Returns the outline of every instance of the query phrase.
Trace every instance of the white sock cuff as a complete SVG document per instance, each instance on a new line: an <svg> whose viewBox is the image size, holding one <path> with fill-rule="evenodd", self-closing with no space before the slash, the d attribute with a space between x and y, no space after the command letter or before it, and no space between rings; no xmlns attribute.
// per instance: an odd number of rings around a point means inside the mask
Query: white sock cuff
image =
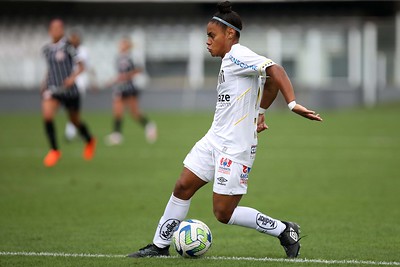
<svg viewBox="0 0 400 267"><path fill-rule="evenodd" d="M191 199L187 200L183 200L176 197L172 194L170 200L173 204L181 206L186 206L190 205L191 201Z"/></svg>
<svg viewBox="0 0 400 267"><path fill-rule="evenodd" d="M231 216L230 220L228 221L228 225L233 225L235 223L236 215L237 214L236 211L237 211L239 207L236 207Z"/></svg>

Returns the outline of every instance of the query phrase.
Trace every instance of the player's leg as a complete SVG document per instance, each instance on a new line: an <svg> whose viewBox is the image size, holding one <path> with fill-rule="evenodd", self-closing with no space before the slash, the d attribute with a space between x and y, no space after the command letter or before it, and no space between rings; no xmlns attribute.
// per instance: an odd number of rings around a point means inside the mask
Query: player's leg
<svg viewBox="0 0 400 267"><path fill-rule="evenodd" d="M56 138L56 132L54 122L54 117L56 113L59 106L59 101L50 97L43 98L42 103L42 115L44 120L44 124L46 135L48 139L51 149L45 157L43 162L46 167L50 167L54 166L61 157L61 153L59 150Z"/></svg>
<svg viewBox="0 0 400 267"><path fill-rule="evenodd" d="M189 210L191 199L195 192L207 183L198 177L188 169L184 168L179 179L176 182L173 193L170 198L167 204L163 214L160 220L153 239L153 243L127 256L130 257L138 258L142 257L167 256L169 255L169 248L174 230L182 220L184 220Z"/></svg>
<svg viewBox="0 0 400 267"><path fill-rule="evenodd" d="M247 194L247 185L250 169L249 167L231 161L224 154L216 158L216 178L214 182L213 207L216 218L221 222L227 224L240 226L254 229L262 233L280 238L281 243L289 257L297 257L300 247L299 240L299 227L293 223L283 222L273 218L253 208L248 207L238 206L243 194Z"/></svg>
<svg viewBox="0 0 400 267"><path fill-rule="evenodd" d="M89 129L86 124L82 121L80 117L79 104L79 98L77 99L73 99L73 101L66 106L68 112L69 120L75 125L83 139L84 139L86 143L83 154L84 159L89 160L93 158L96 146L96 141L95 139L90 132Z"/></svg>
<svg viewBox="0 0 400 267"><path fill-rule="evenodd" d="M186 216L189 210L191 197L203 186L213 178L214 172L213 156L209 145L203 138L195 145L184 161L184 168L178 181L176 182L173 193L169 200L164 212L160 220L153 239L153 243L143 248L136 252L129 255L129 257L145 257L169 255L169 248L174 229Z"/></svg>
<svg viewBox="0 0 400 267"><path fill-rule="evenodd" d="M148 118L141 112L139 104L139 98L137 94L138 93L135 93L126 98L126 102L129 108L131 114L134 119L138 122L139 122L142 127L144 127L145 131L146 138L149 143L154 143L157 139L157 127L155 123L154 122L150 122Z"/></svg>
<svg viewBox="0 0 400 267"><path fill-rule="evenodd" d="M78 131L74 124L70 121L68 121L65 126L65 132L64 134L67 141L71 141L77 137ZM80 99L83 99L86 94L86 80L81 78L82 79L78 79L75 82L77 86L80 97Z"/></svg>
<svg viewBox="0 0 400 267"><path fill-rule="evenodd" d="M113 130L111 134L107 135L105 140L106 144L111 145L116 145L121 144L123 140L122 133L122 121L124 110L124 101L122 95L118 94L119 95L115 94L113 98Z"/></svg>

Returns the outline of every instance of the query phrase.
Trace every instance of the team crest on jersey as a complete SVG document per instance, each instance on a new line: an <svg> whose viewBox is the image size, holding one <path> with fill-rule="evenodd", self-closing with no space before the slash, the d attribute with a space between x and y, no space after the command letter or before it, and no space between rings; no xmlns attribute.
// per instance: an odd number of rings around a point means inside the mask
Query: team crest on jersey
<svg viewBox="0 0 400 267"><path fill-rule="evenodd" d="M63 61L65 59L65 55L64 51L60 50L57 50L56 54L55 55L55 59L58 61Z"/></svg>
<svg viewBox="0 0 400 267"><path fill-rule="evenodd" d="M220 165L218 169L219 174L220 173L227 174L229 175L231 171L231 167L230 167L232 163L232 160L231 160L227 158L222 157L220 161Z"/></svg>

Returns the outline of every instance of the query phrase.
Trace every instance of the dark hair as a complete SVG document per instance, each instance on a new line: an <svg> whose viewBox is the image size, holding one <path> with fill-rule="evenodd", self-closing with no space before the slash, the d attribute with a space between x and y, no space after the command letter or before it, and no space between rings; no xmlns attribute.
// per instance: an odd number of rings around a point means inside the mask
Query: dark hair
<svg viewBox="0 0 400 267"><path fill-rule="evenodd" d="M232 10L232 6L230 2L228 1L222 1L217 4L217 6L218 12L217 12L213 15L222 19L236 27L241 30L243 29L242 22L240 16L236 12ZM228 27L224 24L214 19L214 20L211 21L214 23L220 24L219 25L224 28ZM236 35L239 39L240 35L240 32L236 31Z"/></svg>

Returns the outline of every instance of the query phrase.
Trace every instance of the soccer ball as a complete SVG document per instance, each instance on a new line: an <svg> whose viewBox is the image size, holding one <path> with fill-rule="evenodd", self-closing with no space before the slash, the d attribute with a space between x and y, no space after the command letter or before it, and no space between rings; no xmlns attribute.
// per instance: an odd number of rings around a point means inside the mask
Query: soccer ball
<svg viewBox="0 0 400 267"><path fill-rule="evenodd" d="M173 234L173 242L175 249L181 256L186 257L198 257L206 253L211 246L212 242L212 235L210 230L208 226L204 223L198 220L190 219L191 220L182 221L179 226Z"/></svg>

